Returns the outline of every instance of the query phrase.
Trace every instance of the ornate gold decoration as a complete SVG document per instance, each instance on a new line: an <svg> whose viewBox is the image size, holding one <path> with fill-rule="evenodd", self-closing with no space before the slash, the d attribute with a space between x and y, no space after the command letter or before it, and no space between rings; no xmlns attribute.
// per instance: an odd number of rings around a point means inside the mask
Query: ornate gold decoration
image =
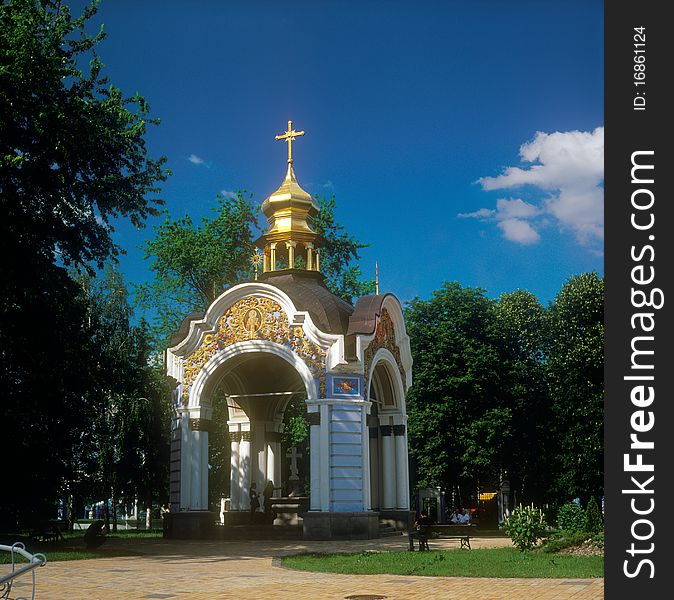
<svg viewBox="0 0 674 600"><path fill-rule="evenodd" d="M235 343L255 339L271 341L289 349L303 360L315 378L319 379L319 386L321 397L325 397L325 350L307 338L302 327L296 326L291 328L286 314L278 303L266 297L249 296L233 304L217 322L215 331L206 334L200 347L184 360L183 403L187 403L190 388L204 364L219 352Z"/></svg>
<svg viewBox="0 0 674 600"><path fill-rule="evenodd" d="M259 279L258 278L258 271L259 265L263 263L263 256L257 250L251 255L250 261L254 268L254 272L255 280Z"/></svg>
<svg viewBox="0 0 674 600"><path fill-rule="evenodd" d="M364 374L366 378L368 377L373 358L376 353L380 348L384 348L390 351L394 358L400 372L403 384L406 380L405 373L400 356L400 350L396 343L394 324L387 310L384 307L377 324L374 337L366 349L364 359Z"/></svg>
<svg viewBox="0 0 674 600"><path fill-rule="evenodd" d="M263 268L264 272L300 268L312 271L319 271L318 249L324 240L312 228L311 221L319 212L319 208L310 194L300 187L294 171L292 152L292 143L296 138L304 135L305 131L295 131L292 126L292 121L288 121L288 128L285 133L276 136L276 140L285 140L288 144L288 155L286 176L278 189L263 201L261 208L269 223L269 229L254 243L263 250L264 261Z"/></svg>

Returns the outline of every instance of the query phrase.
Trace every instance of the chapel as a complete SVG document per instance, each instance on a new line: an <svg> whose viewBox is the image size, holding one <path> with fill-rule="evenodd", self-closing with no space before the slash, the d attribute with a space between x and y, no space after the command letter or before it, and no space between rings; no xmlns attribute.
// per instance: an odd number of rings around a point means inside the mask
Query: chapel
<svg viewBox="0 0 674 600"><path fill-rule="evenodd" d="M265 199L261 208L269 226L256 242L255 279L226 289L203 314L186 316L166 353L166 373L175 380L175 415L171 453L171 482L167 534L178 539L210 536L216 519L232 525L250 520L252 483L259 493L271 482L275 496L259 509L277 515L293 496L307 500L298 516L306 539L364 539L377 537L380 523L390 523L406 529L411 519L407 436L406 393L411 384L412 360L400 302L393 294L379 293L362 297L353 305L329 291L321 270L321 252L325 242L311 225L319 210L314 198L301 187L294 172L293 141L304 134L289 123L286 132L275 137L288 143L287 171L280 187ZM229 499L222 516L208 501L209 433L213 426L213 394L223 389L227 400L227 425L231 455ZM291 401L301 402L309 427L309 448L305 463L305 490L292 484L299 479L296 460L288 470L289 452L281 446L285 412Z"/></svg>

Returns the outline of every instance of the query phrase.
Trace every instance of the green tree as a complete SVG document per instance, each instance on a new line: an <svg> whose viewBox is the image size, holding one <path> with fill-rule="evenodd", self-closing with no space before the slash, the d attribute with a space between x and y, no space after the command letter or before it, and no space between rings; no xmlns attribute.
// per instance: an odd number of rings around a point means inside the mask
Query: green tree
<svg viewBox="0 0 674 600"><path fill-rule="evenodd" d="M145 247L145 258L151 260L150 269L155 276L152 282L136 286L136 298L139 305L153 313L153 329L160 346L166 344L170 334L176 331L182 319L194 311L204 311L227 287L251 278L251 265L250 260L255 248L252 239L257 223L256 219L257 209L240 191L234 197L218 195L218 203L213 218L204 217L198 226L189 215L176 220L167 216L164 222L155 228L155 237L147 241Z"/></svg>
<svg viewBox="0 0 674 600"><path fill-rule="evenodd" d="M92 423L95 463L94 485L87 492L90 500L110 500L114 510L109 515L106 504L105 515L106 525L116 529L118 506L124 502L128 505L137 499L150 510L154 500L165 500L168 483L167 474L171 408L169 400L170 392L161 361L153 360L146 323L142 321L136 327L131 324L131 310L128 300L128 292L120 273L109 265L102 276L96 279L82 277L90 299L90 312L96 356L101 368L97 370L96 386L90 391L88 401L96 406L96 412Z"/></svg>
<svg viewBox="0 0 674 600"><path fill-rule="evenodd" d="M10 0L0 3L0 210L0 249L4 259L0 267L0 381L4 394L3 455L17 457L6 464L5 480L11 483L13 493L4 495L1 516L5 526L16 527L52 514L58 497L70 493L73 484L87 480L86 460L93 442L91 430L95 404L86 401L97 380L99 369L88 316L87 296L62 266L72 264L91 269L121 251L111 238L115 218L126 217L138 226L162 203L155 196L158 182L165 180L164 159L148 158L144 138L147 126L155 122L143 97L126 98L102 76L102 64L94 52L105 33L89 36L84 25L97 10L94 3L79 18L73 18L68 7L54 0Z"/></svg>
<svg viewBox="0 0 674 600"><path fill-rule="evenodd" d="M326 244L321 253L321 271L326 277L326 285L333 293L352 303L355 298L375 292L373 280L362 280L362 275L358 263L351 264L360 259L359 251L369 246L364 244L346 233L344 226L337 222L335 217L336 205L335 196L328 198L316 198L319 208L319 214L313 219L312 224L316 232L324 237Z"/></svg>
<svg viewBox="0 0 674 600"><path fill-rule="evenodd" d="M447 489L473 487L479 483L495 484L507 467L507 451L512 433L512 416L506 392L502 389L503 374L501 368L503 349L497 334L494 302L485 297L483 289L464 288L455 282L446 283L427 300L414 299L406 308L405 313L414 361L413 384L407 399L409 419L411 455L416 461L419 484L441 486Z"/></svg>
<svg viewBox="0 0 674 600"><path fill-rule="evenodd" d="M545 465L549 456L556 450L550 435L549 423L551 416L551 409L545 386L545 361L543 340L545 310L533 294L523 290L501 294L496 304L496 320L500 342L503 346L501 368L503 375L502 390L510 396L508 401L512 415L512 442L507 448L509 466L506 475L510 482L511 492L511 506L523 502L534 502L539 505L547 500L552 477Z"/></svg>
<svg viewBox="0 0 674 600"><path fill-rule="evenodd" d="M559 448L555 461L557 477L554 491L563 499L579 497L584 505L591 496L603 497L603 397L604 325L603 321L604 301L604 280L595 273L585 273L571 277L567 280L548 311L546 322L547 381L553 416L551 427Z"/></svg>

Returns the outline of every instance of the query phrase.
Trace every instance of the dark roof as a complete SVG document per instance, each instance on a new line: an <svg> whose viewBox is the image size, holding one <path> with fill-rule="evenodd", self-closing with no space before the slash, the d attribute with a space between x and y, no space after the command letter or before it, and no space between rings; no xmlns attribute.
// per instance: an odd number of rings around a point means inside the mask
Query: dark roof
<svg viewBox="0 0 674 600"><path fill-rule="evenodd" d="M381 313L383 301L388 294L379 294L377 295L370 295L359 298L356 303L355 309L349 321L349 325L347 335L351 335L364 334L369 335L375 332L376 319Z"/></svg>
<svg viewBox="0 0 674 600"><path fill-rule="evenodd" d="M295 269L282 271L268 272L260 276L260 281L275 286L289 296L298 310L307 311L318 328L326 333L339 334L345 334L349 326L349 319L354 310L352 305L328 290L324 283L324 277L318 272Z"/></svg>
<svg viewBox="0 0 674 600"><path fill-rule="evenodd" d="M334 334L345 334L349 328L349 319L354 310L353 306L328 290L324 283L324 277L319 272L294 269L265 273L260 276L259 281L276 287L288 295L298 310L309 312L314 323L321 331ZM178 330L170 338L170 347L175 346L187 337L191 321L203 319L205 312L195 311L184 318Z"/></svg>
<svg viewBox="0 0 674 600"><path fill-rule="evenodd" d="M171 334L169 343L171 348L175 346L186 338L188 334L191 322L193 321L202 319L206 313L202 311L194 311L185 317L182 321L177 331Z"/></svg>

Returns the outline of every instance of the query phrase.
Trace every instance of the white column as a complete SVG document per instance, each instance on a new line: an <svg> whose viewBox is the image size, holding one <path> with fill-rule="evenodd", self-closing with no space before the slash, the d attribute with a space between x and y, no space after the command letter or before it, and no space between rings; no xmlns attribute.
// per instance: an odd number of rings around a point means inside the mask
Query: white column
<svg viewBox="0 0 674 600"><path fill-rule="evenodd" d="M396 491L394 478L395 476L395 465L394 442L392 432L392 426L388 425L381 425L381 443L382 457L381 455L383 489L381 507L383 509L393 509L396 505Z"/></svg>
<svg viewBox="0 0 674 600"><path fill-rule="evenodd" d="M405 425L394 425L395 454L396 474L396 504L398 509L409 509L409 491L407 471L407 449Z"/></svg>
<svg viewBox="0 0 674 600"><path fill-rule="evenodd" d="M372 509L371 489L372 489L370 478L371 474L370 466L371 462L370 451L370 444L371 440L369 436L369 429L367 424L368 408L363 405L361 417L361 438L363 446L362 462L363 474L363 509L367 511Z"/></svg>
<svg viewBox="0 0 674 600"><path fill-rule="evenodd" d="M321 511L320 491L321 489L320 464L320 424L310 424L310 510ZM312 414L321 414L320 413L309 413Z"/></svg>
<svg viewBox="0 0 674 600"><path fill-rule="evenodd" d="M271 480L276 486L275 472L276 468L275 442L266 442L266 478L264 483L265 487L267 480Z"/></svg>
<svg viewBox="0 0 674 600"><path fill-rule="evenodd" d="M201 468L201 489L199 510L208 510L209 508L208 486L209 482L208 469L209 454L208 450L209 436L209 432L203 429L200 433L201 450L200 455L201 460L200 464Z"/></svg>
<svg viewBox="0 0 674 600"><path fill-rule="evenodd" d="M320 459L320 510L327 513L330 509L330 469L329 446L329 419L330 421L329 405L325 404L320 404L320 425L319 429L320 433L319 445Z"/></svg>
<svg viewBox="0 0 674 600"><path fill-rule="evenodd" d="M378 426L377 428L371 428L378 434L375 436L370 438L370 427L368 429L369 447L370 469L370 483L371 489L370 508L380 508L379 479L380 467Z"/></svg>
<svg viewBox="0 0 674 600"><path fill-rule="evenodd" d="M242 439L239 446L239 477L240 485L239 510L249 510L250 506L250 495L249 493L251 481L251 455L250 432L245 430L242 434Z"/></svg>
<svg viewBox="0 0 674 600"><path fill-rule="evenodd" d="M201 432L196 430L191 433L191 466L192 478L191 495L190 510L201 510L202 478L202 446L200 436Z"/></svg>
<svg viewBox="0 0 674 600"><path fill-rule="evenodd" d="M181 436L181 465L180 488L180 510L189 510L191 507L191 475L192 471L191 466L191 433L189 425L189 414L184 414L180 416Z"/></svg>
<svg viewBox="0 0 674 600"><path fill-rule="evenodd" d="M258 494L261 495L266 483L266 470L267 466L266 451L265 428L264 424L257 424L252 433L253 443L251 450L251 455L255 458L254 462L254 469L250 480L256 482Z"/></svg>
<svg viewBox="0 0 674 600"><path fill-rule="evenodd" d="M276 487L280 487L282 482L282 465L281 446L281 442L274 442L273 444L275 460L274 478L273 480ZM274 496L278 496L282 495L278 492L274 492Z"/></svg>
<svg viewBox="0 0 674 600"><path fill-rule="evenodd" d="M230 510L239 510L240 489L239 454L240 434L238 431L230 433L231 437L230 447L231 451L230 468Z"/></svg>

